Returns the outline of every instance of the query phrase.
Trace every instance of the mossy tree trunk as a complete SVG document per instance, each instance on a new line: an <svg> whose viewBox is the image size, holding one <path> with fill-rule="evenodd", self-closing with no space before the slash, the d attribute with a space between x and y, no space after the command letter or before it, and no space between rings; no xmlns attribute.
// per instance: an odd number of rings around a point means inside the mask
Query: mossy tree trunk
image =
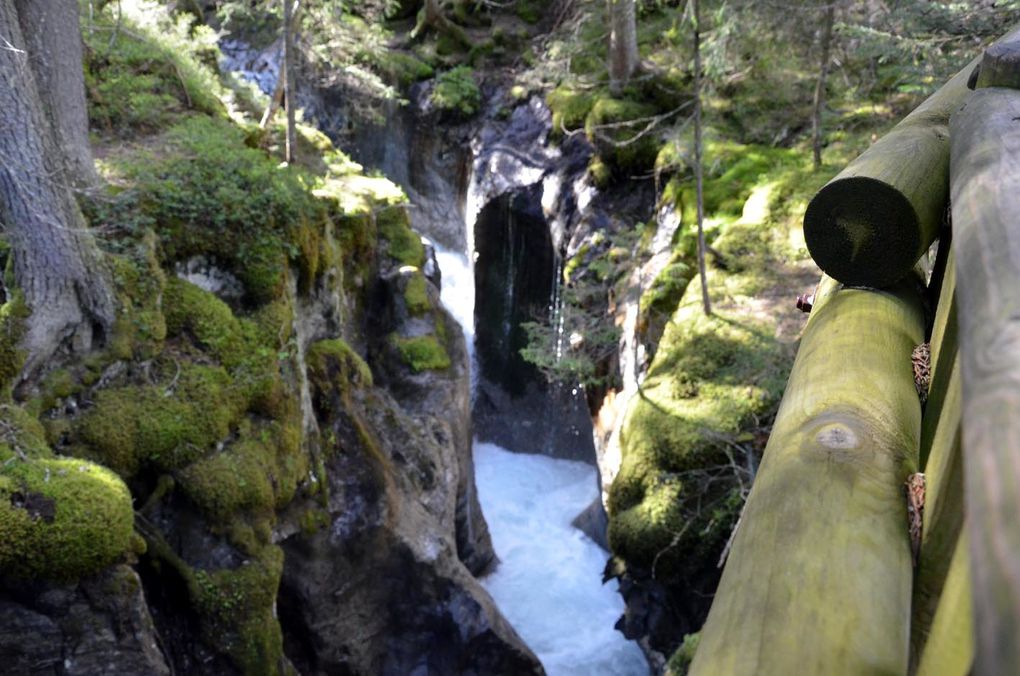
<svg viewBox="0 0 1020 676"><path fill-rule="evenodd" d="M634 0L608 0L608 10L610 19L609 34L609 61L610 91L613 96L619 96L638 67L639 59L637 44L636 13Z"/></svg>
<svg viewBox="0 0 1020 676"><path fill-rule="evenodd" d="M969 92L967 82L979 59L975 59L822 188L810 202L804 217L805 238L811 255L825 272L846 284L879 288L887 286L906 276L937 236L944 219L948 197L949 139L948 123L951 114L962 105Z"/></svg>
<svg viewBox="0 0 1020 676"><path fill-rule="evenodd" d="M114 299L102 259L68 184L62 180L64 159L57 146L44 109L13 0L0 0L0 33L8 43L0 50L0 98L4 103L3 123L0 129L0 220L13 249L14 279L31 311L23 344L29 354L26 373L38 367L71 337L73 347L86 350L94 344L95 330L108 331L114 320ZM77 20L76 4L64 8ZM64 47L53 43L48 47L56 52ZM72 92L62 92L60 98L69 97Z"/></svg>
<svg viewBox="0 0 1020 676"><path fill-rule="evenodd" d="M1020 421L1016 413L1020 405L1020 253L1020 232L1015 225L1020 203L1020 90L998 87L978 88L953 118L951 179L954 243L958 273L963 411L963 434L967 530L969 534L977 644L975 670L978 675L1020 673L1020 530L1016 527L1020 506Z"/></svg>
<svg viewBox="0 0 1020 676"><path fill-rule="evenodd" d="M922 414L912 375L911 354L924 335L924 315L919 294L912 279L887 292L843 288L833 293L831 279L821 287L779 411L692 664L692 674L903 674L907 670L912 567L903 484L916 465Z"/></svg>

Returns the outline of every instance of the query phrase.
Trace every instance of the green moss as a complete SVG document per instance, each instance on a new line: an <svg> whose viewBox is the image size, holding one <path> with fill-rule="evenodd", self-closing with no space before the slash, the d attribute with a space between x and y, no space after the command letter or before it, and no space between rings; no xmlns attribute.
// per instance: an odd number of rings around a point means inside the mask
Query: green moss
<svg viewBox="0 0 1020 676"><path fill-rule="evenodd" d="M407 280L404 292L404 299L409 313L414 316L421 316L431 310L432 306L429 300L426 287L427 281L424 276L420 271L415 271Z"/></svg>
<svg viewBox="0 0 1020 676"><path fill-rule="evenodd" d="M591 141L596 144L599 154L608 165L627 175L646 172L652 168L659 150L659 140L652 134L645 134L639 138L635 137L646 128L648 118L656 113L656 108L650 105L629 100L603 97L595 102L585 121L585 131ZM630 122L634 124L618 125Z"/></svg>
<svg viewBox="0 0 1020 676"><path fill-rule="evenodd" d="M612 169L597 154L589 161L588 171L595 186L601 189L607 188L610 184L612 180Z"/></svg>
<svg viewBox="0 0 1020 676"><path fill-rule="evenodd" d="M419 81L433 76L434 70L429 64L409 53L393 50L387 50L382 53L376 54L372 64L375 70L382 74L388 81L402 88L406 88Z"/></svg>
<svg viewBox="0 0 1020 676"><path fill-rule="evenodd" d="M223 368L188 364L182 366L176 375L169 374L161 386L145 385L106 389L97 393L92 407L80 418L76 430L77 452L100 462L126 477L134 475L141 466L150 465L164 472L186 466L211 449L215 444L229 435L231 428L238 420L245 403L231 387L231 379Z"/></svg>
<svg viewBox="0 0 1020 676"><path fill-rule="evenodd" d="M451 361L449 355L436 336L430 335L407 338L392 335L390 339L403 361L410 367L413 372L417 373L427 370L443 370L451 367Z"/></svg>
<svg viewBox="0 0 1020 676"><path fill-rule="evenodd" d="M197 342L200 347L207 350L229 369L236 366L243 357L244 339L241 325L229 307L214 295L189 282L175 277L168 280L164 294L164 308L168 336L178 336L187 331Z"/></svg>
<svg viewBox="0 0 1020 676"><path fill-rule="evenodd" d="M667 672L668 676L682 676L687 674L700 641L700 632L698 633L686 634L681 645L670 658L668 663Z"/></svg>
<svg viewBox="0 0 1020 676"><path fill-rule="evenodd" d="M670 316L676 309L689 283L697 271L687 262L680 258L675 257L657 276L650 287L642 296L640 302L640 312L646 319L650 315L660 315Z"/></svg>
<svg viewBox="0 0 1020 676"><path fill-rule="evenodd" d="M5 462L0 470L0 569L14 578L68 580L93 574L113 563L132 550L133 513L130 493L122 481L106 468L78 459L37 457L21 460L14 457Z"/></svg>
<svg viewBox="0 0 1020 676"><path fill-rule="evenodd" d="M26 320L30 314L23 295L20 291L15 291L6 303L0 306L0 391L7 392L19 374L28 355L20 347L20 343L26 329Z"/></svg>
<svg viewBox="0 0 1020 676"><path fill-rule="evenodd" d="M473 116L479 110L481 103L481 92L474 78L472 69L466 66L459 66L441 74L437 77L435 86L430 97L430 101L439 111L465 117Z"/></svg>
<svg viewBox="0 0 1020 676"><path fill-rule="evenodd" d="M319 508L309 508L302 513L299 523L303 534L309 536L314 534L328 527L331 523L331 518L328 512Z"/></svg>
<svg viewBox="0 0 1020 676"><path fill-rule="evenodd" d="M547 6L537 0L519 0L516 4L515 9L517 16L528 24L534 24L541 20L543 13L543 9Z"/></svg>
<svg viewBox="0 0 1020 676"><path fill-rule="evenodd" d="M546 102L552 113L552 128L554 134L560 134L563 130L570 131L578 129L584 126L585 120L595 103L595 96L590 93L576 90L566 86L559 86L551 91L546 98Z"/></svg>
<svg viewBox="0 0 1020 676"><path fill-rule="evenodd" d="M402 207L389 207L378 212L375 217L378 235L388 242L387 254L401 264L421 268L425 263L425 251L420 238L411 228L408 214L406 209Z"/></svg>
<svg viewBox="0 0 1020 676"><path fill-rule="evenodd" d="M712 469L729 465L734 444L749 443L744 431L772 413L778 404L790 363L790 355L773 337L770 327L718 310L714 316L705 317L696 301L682 304L667 327L642 388L642 394L629 409L621 434L623 463L609 494L610 523L609 536L613 552L631 564L653 572L661 580L676 582L706 565L706 560L719 554L742 504L736 475L720 481Z"/></svg>
<svg viewBox="0 0 1020 676"><path fill-rule="evenodd" d="M373 387L373 379L371 371L367 363L342 339L331 339L316 342L309 346L306 356L309 377L320 389L324 391L335 385L346 391L351 387Z"/></svg>
<svg viewBox="0 0 1020 676"><path fill-rule="evenodd" d="M298 484L309 473L308 456L300 451L300 429L293 429L301 421L295 420L288 423L267 423L240 434L240 438L223 450L196 462L178 472L178 480L184 494L193 502L215 523L228 524L240 511L270 517L275 508L285 506L294 498Z"/></svg>
<svg viewBox="0 0 1020 676"><path fill-rule="evenodd" d="M188 110L196 110L214 114L225 110L216 96L216 76L196 56L196 49L208 35L208 29L198 29L197 34L181 23L165 31L153 31L126 21L109 8L97 13L93 20L100 30L83 31L86 44L85 74L90 120L95 127L121 136L140 131L155 131ZM111 39L111 31L116 31L115 39Z"/></svg>
<svg viewBox="0 0 1020 676"><path fill-rule="evenodd" d="M249 300L257 304L272 300L282 292L289 260L298 260L303 250L310 250L307 229L323 221L324 205L313 197L307 184L311 180L297 167L280 167L263 152L244 145L244 131L227 121L193 116L170 128L159 151L145 151L117 165L121 173L136 184L140 210L157 226L163 259L169 263L200 255L219 261L243 282Z"/></svg>
<svg viewBox="0 0 1020 676"><path fill-rule="evenodd" d="M278 546L266 545L259 554L237 568L194 572L189 585L193 601L201 619L204 637L220 650L229 655L240 671L247 674L279 674L283 649L282 633L274 612L276 596L282 574L284 553Z"/></svg>

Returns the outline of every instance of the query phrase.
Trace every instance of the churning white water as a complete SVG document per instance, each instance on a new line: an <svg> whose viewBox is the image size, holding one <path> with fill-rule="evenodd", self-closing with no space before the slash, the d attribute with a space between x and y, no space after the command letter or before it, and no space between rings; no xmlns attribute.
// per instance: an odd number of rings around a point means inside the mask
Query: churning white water
<svg viewBox="0 0 1020 676"><path fill-rule="evenodd" d="M595 469L585 463L554 459L546 456L512 453L492 444L475 442L474 456L478 494L500 562L497 570L481 581L511 624L541 660L549 676L647 676L648 668L640 649L613 628L625 608L614 581L603 586L600 578L609 555L570 523L599 495ZM436 258L441 271L441 301L464 329L474 387L477 372L474 345L474 317L475 291L473 265L466 254L436 247Z"/></svg>
<svg viewBox="0 0 1020 676"><path fill-rule="evenodd" d="M475 442L474 451L477 488L500 564L495 572L481 581L509 621L541 660L550 676L647 676L648 668L640 649L613 628L625 607L614 582L602 586L600 578L608 556L599 546L570 524L574 517L596 498L598 490L594 468L584 463L550 458L545 456L512 453L492 444Z"/></svg>

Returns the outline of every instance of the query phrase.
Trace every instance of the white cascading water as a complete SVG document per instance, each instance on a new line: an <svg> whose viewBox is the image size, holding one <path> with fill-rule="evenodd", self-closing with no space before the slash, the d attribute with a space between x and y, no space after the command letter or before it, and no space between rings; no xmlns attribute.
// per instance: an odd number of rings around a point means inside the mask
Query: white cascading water
<svg viewBox="0 0 1020 676"><path fill-rule="evenodd" d="M586 464L538 455L512 453L493 444L474 442L474 459L479 499L490 530L495 550L501 562L495 572L481 580L505 616L542 662L549 676L647 676L648 668L640 648L613 628L625 608L614 581L603 586L601 576L608 557L602 548L570 524L600 493L594 468ZM477 371L474 356L474 273L466 255L436 248L436 255L442 274L442 302L463 327L471 358L472 384Z"/></svg>

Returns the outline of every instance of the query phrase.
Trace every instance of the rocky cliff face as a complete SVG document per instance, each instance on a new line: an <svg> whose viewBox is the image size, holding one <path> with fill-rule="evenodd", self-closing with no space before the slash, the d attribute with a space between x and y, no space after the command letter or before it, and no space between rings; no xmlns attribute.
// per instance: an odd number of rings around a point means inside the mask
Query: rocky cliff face
<svg viewBox="0 0 1020 676"><path fill-rule="evenodd" d="M475 494L471 450L467 357L459 328L439 305L437 288L425 275L426 251L408 225L407 211L364 189L364 179L379 188L384 181L361 177L316 195L290 241L296 256L262 261L172 253L173 242L145 236L123 243L129 253L114 260L125 317L107 353L70 360L38 382L22 385L23 399L4 406L1 530L5 543L22 536L43 557L75 545L74 555L13 565L17 551L0 550L6 564L0 583L0 651L7 673L73 673L538 674L543 669L474 578L496 561ZM102 506L127 526L103 540L90 532ZM265 284L254 297L249 281L256 269ZM340 204L362 189L360 207ZM49 490L74 480L74 494ZM85 509L83 516L64 516L69 508ZM62 456L83 458L64 468ZM132 500L136 535L130 533Z"/></svg>

